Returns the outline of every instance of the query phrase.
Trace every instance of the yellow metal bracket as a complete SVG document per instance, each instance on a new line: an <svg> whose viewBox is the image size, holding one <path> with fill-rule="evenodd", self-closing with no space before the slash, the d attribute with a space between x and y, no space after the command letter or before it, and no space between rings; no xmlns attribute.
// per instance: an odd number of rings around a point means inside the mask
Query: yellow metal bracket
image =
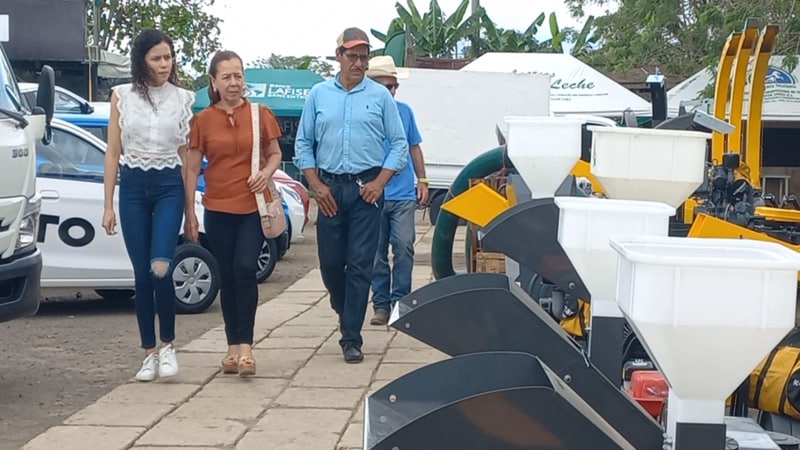
<svg viewBox="0 0 800 450"><path fill-rule="evenodd" d="M745 138L746 142L744 150L745 156L743 162L750 169L749 180L754 189L761 189L761 158L762 118L763 100L765 89L765 80L770 58L774 50L777 34L779 29L778 25L767 25L760 34L755 50L755 59L751 73L748 110Z"/></svg>
<svg viewBox="0 0 800 450"><path fill-rule="evenodd" d="M758 29L755 20L748 19L745 24L745 28L742 39L740 39L733 70L733 86L730 105L730 123L735 129L728 135L727 153L741 153L742 141L742 117L745 89L747 78L747 71L749 64L751 52L755 44L758 37Z"/></svg>
<svg viewBox="0 0 800 450"><path fill-rule="evenodd" d="M729 94L731 71L734 59L737 53L742 36L742 32L734 32L727 39L722 51L717 70L713 102L713 114L715 118L722 120L726 120L727 110L727 102ZM714 130L712 133L712 149L711 160L712 164L721 164L722 160L722 156L725 151L725 135Z"/></svg>

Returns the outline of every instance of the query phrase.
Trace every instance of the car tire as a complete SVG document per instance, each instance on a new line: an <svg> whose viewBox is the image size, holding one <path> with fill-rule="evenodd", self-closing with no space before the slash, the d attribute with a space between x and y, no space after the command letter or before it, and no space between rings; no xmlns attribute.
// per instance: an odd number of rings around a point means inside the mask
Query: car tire
<svg viewBox="0 0 800 450"><path fill-rule="evenodd" d="M429 200L428 205L429 210L428 211L430 224L435 227L436 221L446 194L446 191L440 190L435 190L432 196Z"/></svg>
<svg viewBox="0 0 800 450"><path fill-rule="evenodd" d="M114 301L125 301L129 300L134 297L135 291L132 289L96 289L95 293L105 300Z"/></svg>
<svg viewBox="0 0 800 450"><path fill-rule="evenodd" d="M265 239L262 245L262 249L258 259L257 271L256 278L258 283L261 283L265 281L270 277L276 266L278 258L278 247L275 239Z"/></svg>
<svg viewBox="0 0 800 450"><path fill-rule="evenodd" d="M174 258L173 273L173 281L175 289L176 309L179 314L195 314L204 312L212 305L217 296L221 277L218 262L208 250L196 243L183 243L177 247Z"/></svg>

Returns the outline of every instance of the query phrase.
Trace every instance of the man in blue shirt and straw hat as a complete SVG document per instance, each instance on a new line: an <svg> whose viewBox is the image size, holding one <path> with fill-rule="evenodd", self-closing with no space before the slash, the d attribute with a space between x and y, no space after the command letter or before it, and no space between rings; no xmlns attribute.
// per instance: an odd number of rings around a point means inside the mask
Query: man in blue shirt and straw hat
<svg viewBox="0 0 800 450"><path fill-rule="evenodd" d="M418 205L427 203L428 193L423 154L420 144L422 140L411 107L405 103L395 99L409 147L408 163L404 169L396 174L384 187L384 203L380 226L380 233L372 283L374 316L371 320L371 325L387 325L389 316L389 311L396 301L410 293L411 289L414 258L415 226L415 213ZM396 68L392 56L376 56L370 60L366 76L386 87L394 98L399 86L399 79L408 78L408 70L404 68ZM393 258L391 269L388 260L388 249L391 244ZM387 155L391 150L391 143L386 141L386 149Z"/></svg>

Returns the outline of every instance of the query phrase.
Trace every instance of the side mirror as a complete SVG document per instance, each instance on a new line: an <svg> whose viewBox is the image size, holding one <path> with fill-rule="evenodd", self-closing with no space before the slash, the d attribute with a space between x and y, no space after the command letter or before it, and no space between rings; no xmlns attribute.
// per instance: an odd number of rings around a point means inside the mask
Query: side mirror
<svg viewBox="0 0 800 450"><path fill-rule="evenodd" d="M37 97L36 100L36 106L40 107L44 110L46 117L46 123L50 123L54 113L54 105L55 91L54 72L51 66L45 65L41 68L41 73L39 77Z"/></svg>
<svg viewBox="0 0 800 450"><path fill-rule="evenodd" d="M39 79L36 103L36 108L42 110L45 115L46 121L45 132L42 141L45 145L50 143L52 135L52 130L50 125L54 112L55 91L54 72L50 65L43 65Z"/></svg>
<svg viewBox="0 0 800 450"><path fill-rule="evenodd" d="M87 102L85 102L80 105L80 109L82 114L92 114L94 111L94 107L90 104Z"/></svg>

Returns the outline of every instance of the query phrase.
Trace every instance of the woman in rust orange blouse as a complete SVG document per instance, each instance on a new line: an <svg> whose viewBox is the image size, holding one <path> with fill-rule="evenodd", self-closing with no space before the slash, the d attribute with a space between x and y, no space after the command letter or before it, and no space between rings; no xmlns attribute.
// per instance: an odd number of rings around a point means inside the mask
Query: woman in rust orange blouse
<svg viewBox="0 0 800 450"><path fill-rule="evenodd" d="M281 154L278 139L281 133L273 113L263 105L259 109L261 150L260 172L251 177L251 159L253 135L250 103L244 96L244 77L242 59L232 51L220 51L214 56L210 64L209 106L194 116L191 125L186 172L186 205L185 235L192 240L198 240L198 221L193 208L198 175L204 154L208 163L204 173L205 181L205 192L203 196L205 232L212 252L219 263L221 274L221 303L228 346L227 354L222 363L223 373L237 373L241 376L254 375L256 369L252 351L254 322L258 298L256 275L258 257L264 240L254 193L261 191L269 199L268 180L280 166Z"/></svg>

